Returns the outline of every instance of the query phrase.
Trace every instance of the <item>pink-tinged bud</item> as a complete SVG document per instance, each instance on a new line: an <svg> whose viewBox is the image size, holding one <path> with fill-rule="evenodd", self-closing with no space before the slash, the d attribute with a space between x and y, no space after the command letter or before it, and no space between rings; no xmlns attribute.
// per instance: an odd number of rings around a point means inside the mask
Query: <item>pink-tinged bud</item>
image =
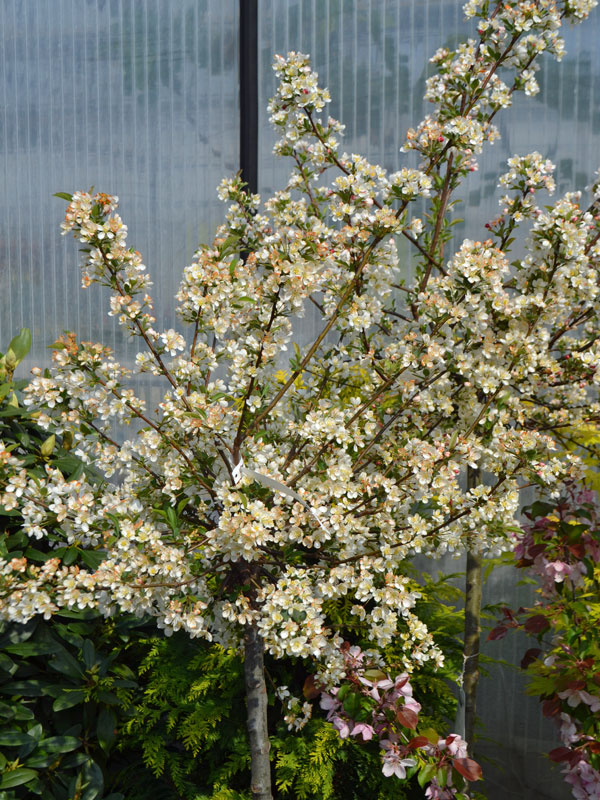
<svg viewBox="0 0 600 800"><path fill-rule="evenodd" d="M444 141L444 137L440 135L438 138L439 143Z"/></svg>

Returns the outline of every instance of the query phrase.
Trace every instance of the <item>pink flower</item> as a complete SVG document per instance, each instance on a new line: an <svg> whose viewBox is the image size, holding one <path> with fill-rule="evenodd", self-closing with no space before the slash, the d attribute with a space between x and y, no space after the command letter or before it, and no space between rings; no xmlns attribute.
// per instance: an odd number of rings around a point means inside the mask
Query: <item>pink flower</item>
<svg viewBox="0 0 600 800"><path fill-rule="evenodd" d="M567 746L579 740L580 736L576 725L570 716L565 713L560 713L560 733L562 741Z"/></svg>
<svg viewBox="0 0 600 800"><path fill-rule="evenodd" d="M373 682L367 679L363 676L359 676L358 679L364 686L372 687L368 693L372 698L379 702L381 698L379 690L384 690L391 688L395 684L389 679L385 679Z"/></svg>
<svg viewBox="0 0 600 800"><path fill-rule="evenodd" d="M575 708L582 702L590 706L590 710L595 713L595 712L600 710L600 698L591 695L586 691L582 689L575 689L569 688L557 694L562 699L567 699L567 704L571 707Z"/></svg>
<svg viewBox="0 0 600 800"><path fill-rule="evenodd" d="M438 740L438 748L443 752L446 748L451 756L461 758L465 758L468 756L467 747L468 747L467 742L462 739L458 734L451 734L445 739Z"/></svg>
<svg viewBox="0 0 600 800"><path fill-rule="evenodd" d="M454 787L449 787L441 788L434 778L425 791L425 797L428 800L452 800L455 796Z"/></svg>
<svg viewBox="0 0 600 800"><path fill-rule="evenodd" d="M421 704L411 698L406 700L404 706L409 709L413 711L417 714L421 711Z"/></svg>
<svg viewBox="0 0 600 800"><path fill-rule="evenodd" d="M340 707L341 703L333 696L333 692L337 692L337 689L333 689L331 694L323 693L321 694L320 703L321 708L328 711L334 711Z"/></svg>
<svg viewBox="0 0 600 800"><path fill-rule="evenodd" d="M353 728L351 733L353 737L354 736L362 735L363 740L367 741L373 738L374 730L372 726L365 723L357 723Z"/></svg>
<svg viewBox="0 0 600 800"><path fill-rule="evenodd" d="M342 739L347 738L350 734L351 730L347 721L342 718L338 716L334 716L330 721L332 721L333 725L338 731L339 735Z"/></svg>
<svg viewBox="0 0 600 800"><path fill-rule="evenodd" d="M383 756L384 761L382 769L384 776L389 777L393 775L401 779L406 778L406 767L413 767L416 763L415 759L409 758L403 758L398 744L390 740L382 740L380 743L382 748L386 751Z"/></svg>
<svg viewBox="0 0 600 800"><path fill-rule="evenodd" d="M585 760L582 760L571 766L567 766L564 772L566 776L565 781L571 784L573 797L577 800L600 800L600 773L596 770Z"/></svg>

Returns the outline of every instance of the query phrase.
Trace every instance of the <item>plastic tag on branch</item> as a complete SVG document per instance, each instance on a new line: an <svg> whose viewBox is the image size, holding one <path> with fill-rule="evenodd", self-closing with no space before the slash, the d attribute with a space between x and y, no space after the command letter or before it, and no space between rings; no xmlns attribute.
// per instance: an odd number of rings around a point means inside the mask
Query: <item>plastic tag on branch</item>
<svg viewBox="0 0 600 800"><path fill-rule="evenodd" d="M317 521L320 527L329 535L331 535L328 529L323 523L314 509L294 490L282 483L270 477L248 468L244 464L243 459L241 459L232 469L232 476L235 487L244 476L251 478L264 487L289 497L297 501L310 512Z"/></svg>

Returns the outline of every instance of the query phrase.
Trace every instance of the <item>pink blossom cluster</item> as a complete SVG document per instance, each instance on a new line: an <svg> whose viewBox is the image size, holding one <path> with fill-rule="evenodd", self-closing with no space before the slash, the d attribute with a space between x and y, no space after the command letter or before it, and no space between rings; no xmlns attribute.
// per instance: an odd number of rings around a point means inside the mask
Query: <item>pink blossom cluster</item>
<svg viewBox="0 0 600 800"><path fill-rule="evenodd" d="M386 777L407 778L407 770L412 770L411 775L434 764L436 768L428 778L429 782L425 796L431 800L444 800L455 797L460 788L452 784L451 765L468 780L476 780L482 775L478 764L467 757L467 743L456 733L441 739L431 731L424 735L417 735L418 716L422 706L414 699L408 673L403 673L392 679L378 668L373 667L359 647L346 645L342 650L346 669L346 683L321 694L320 706L327 711L327 718L337 730L341 738L356 737L365 742L378 740L382 758L382 772ZM444 775L443 786L439 782Z"/></svg>
<svg viewBox="0 0 600 800"><path fill-rule="evenodd" d="M516 614L508 609L504 609L504 619L490 634L490 639L502 638L510 629L520 628L537 638L541 647L529 649L521 663L538 683L532 683L533 692L541 696L543 715L554 719L563 745L548 753L551 760L564 766L563 773L575 800L600 800L600 775L598 759L600 752L600 695L600 668L597 625L598 614L600 546L600 508L596 493L567 483L564 493L556 503L536 503L526 513L531 521L516 538L515 554L518 567L527 569L538 578L540 601L531 609L520 609Z"/></svg>
<svg viewBox="0 0 600 800"><path fill-rule="evenodd" d="M558 585L564 583L567 588L582 587L588 570L583 559L588 558L595 563L600 563L600 541L588 530L581 532L576 541L567 544L560 538L556 536L555 528L560 518L541 517L524 527L523 533L516 536L515 554L521 566L526 566L541 580L542 592L549 597L557 594ZM576 508L588 505L595 499L595 493L587 489L582 490L571 485L567 489L568 503ZM564 503L556 508L559 513L564 512L565 521L576 525L576 518L569 510L568 505Z"/></svg>

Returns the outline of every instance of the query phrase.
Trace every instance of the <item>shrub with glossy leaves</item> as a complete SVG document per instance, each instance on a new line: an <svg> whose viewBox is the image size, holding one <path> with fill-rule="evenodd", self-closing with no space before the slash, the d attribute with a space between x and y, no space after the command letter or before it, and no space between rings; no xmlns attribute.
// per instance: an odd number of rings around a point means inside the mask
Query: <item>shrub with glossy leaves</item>
<svg viewBox="0 0 600 800"><path fill-rule="evenodd" d="M124 617L106 622L95 612L63 611L51 622L37 616L25 625L5 623L0 625L0 799L5 800L40 796L47 800L122 800L123 795L109 791L110 773L118 770L118 761L109 768L108 756L113 749L122 708L129 704L132 690L137 686L135 674L119 652L131 638L132 622ZM70 451L68 436L62 442L37 426L35 414L22 406L19 396L27 381L14 379L14 371L29 351L30 333L24 328L11 342L6 354L0 354L0 486L5 486L16 456L29 478L44 477L47 464L60 470L67 480L76 481L84 474L84 465ZM41 544L32 543L23 529L23 519L18 510L0 506L0 554L15 566L27 559L39 564L58 555L68 564L82 563L89 567L97 563L98 554L83 551L75 544L68 548L51 535Z"/></svg>

